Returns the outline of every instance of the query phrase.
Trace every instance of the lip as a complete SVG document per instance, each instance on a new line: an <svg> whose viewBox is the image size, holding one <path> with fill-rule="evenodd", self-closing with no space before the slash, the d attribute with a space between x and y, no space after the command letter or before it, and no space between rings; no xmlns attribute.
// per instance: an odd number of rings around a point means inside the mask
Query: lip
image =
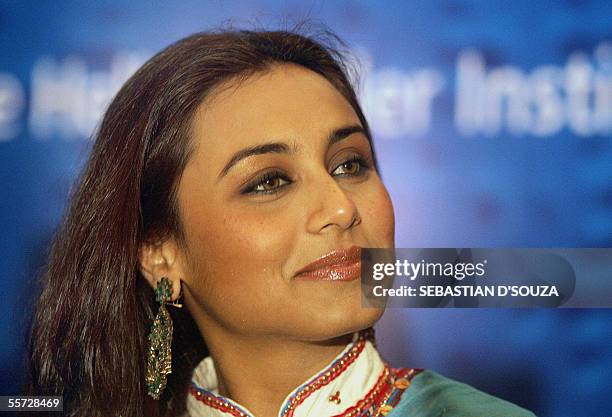
<svg viewBox="0 0 612 417"><path fill-rule="evenodd" d="M360 278L361 272L361 246L352 246L346 249L335 250L321 257L297 271L295 275L295 279L330 281L351 281Z"/></svg>

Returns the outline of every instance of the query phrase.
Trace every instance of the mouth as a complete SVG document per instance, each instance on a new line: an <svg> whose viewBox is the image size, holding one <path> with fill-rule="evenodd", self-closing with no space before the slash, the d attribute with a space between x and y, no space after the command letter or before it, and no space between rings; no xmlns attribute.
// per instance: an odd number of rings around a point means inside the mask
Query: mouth
<svg viewBox="0 0 612 417"><path fill-rule="evenodd" d="M297 271L295 275L295 279L306 280L333 281L352 281L360 278L361 272L361 247L357 246L352 246L347 249L333 251L321 257Z"/></svg>

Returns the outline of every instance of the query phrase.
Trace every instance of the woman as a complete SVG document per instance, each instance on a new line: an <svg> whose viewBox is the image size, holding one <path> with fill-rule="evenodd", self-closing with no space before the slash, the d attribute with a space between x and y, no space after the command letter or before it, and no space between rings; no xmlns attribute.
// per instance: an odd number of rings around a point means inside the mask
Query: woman
<svg viewBox="0 0 612 417"><path fill-rule="evenodd" d="M370 329L384 310L360 308L359 253L362 247L394 247L394 221L392 204L380 177L369 128L350 83L339 51L295 32L226 31L196 34L171 45L148 61L121 89L106 112L64 222L53 244L31 336L29 394L63 395L66 416L329 416L333 415L446 416L529 416L533 414L427 370L388 367L377 353Z"/></svg>

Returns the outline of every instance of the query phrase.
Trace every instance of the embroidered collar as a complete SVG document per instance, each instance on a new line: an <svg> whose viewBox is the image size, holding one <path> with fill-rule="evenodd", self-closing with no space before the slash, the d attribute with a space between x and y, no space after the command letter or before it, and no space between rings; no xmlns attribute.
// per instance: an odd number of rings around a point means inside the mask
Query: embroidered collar
<svg viewBox="0 0 612 417"><path fill-rule="evenodd" d="M410 385L410 381L420 370L408 368L397 369L389 367L380 357L376 349L372 328L355 334L352 341L328 366L295 389L287 396L278 412L278 417L330 416L339 417L365 417L387 415L398 401L405 389ZM200 362L194 371L187 401L187 415L191 417L255 417L249 410L230 399L218 394L218 381L212 358L208 357Z"/></svg>

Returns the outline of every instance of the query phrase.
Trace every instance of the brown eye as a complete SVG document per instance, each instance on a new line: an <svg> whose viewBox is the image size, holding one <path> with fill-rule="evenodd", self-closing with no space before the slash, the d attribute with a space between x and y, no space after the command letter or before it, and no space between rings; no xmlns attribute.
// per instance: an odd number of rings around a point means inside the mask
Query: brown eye
<svg viewBox="0 0 612 417"><path fill-rule="evenodd" d="M269 191L279 187L279 186L283 185L282 181L284 181L282 178L278 177L274 177L261 182L260 184L255 187L256 192L257 191Z"/></svg>
<svg viewBox="0 0 612 417"><path fill-rule="evenodd" d="M271 194L292 183L291 179L281 172L279 171L274 171L265 174L257 178L244 188L241 192L243 194Z"/></svg>
<svg viewBox="0 0 612 417"><path fill-rule="evenodd" d="M357 162L353 161L348 161L344 163L343 162L342 166L344 169L345 173L350 174L355 174L360 171L360 166Z"/></svg>
<svg viewBox="0 0 612 417"><path fill-rule="evenodd" d="M358 156L355 156L341 163L332 173L332 175L337 175L344 176L342 175L355 176L362 175L362 170L369 168L369 164L362 158Z"/></svg>

